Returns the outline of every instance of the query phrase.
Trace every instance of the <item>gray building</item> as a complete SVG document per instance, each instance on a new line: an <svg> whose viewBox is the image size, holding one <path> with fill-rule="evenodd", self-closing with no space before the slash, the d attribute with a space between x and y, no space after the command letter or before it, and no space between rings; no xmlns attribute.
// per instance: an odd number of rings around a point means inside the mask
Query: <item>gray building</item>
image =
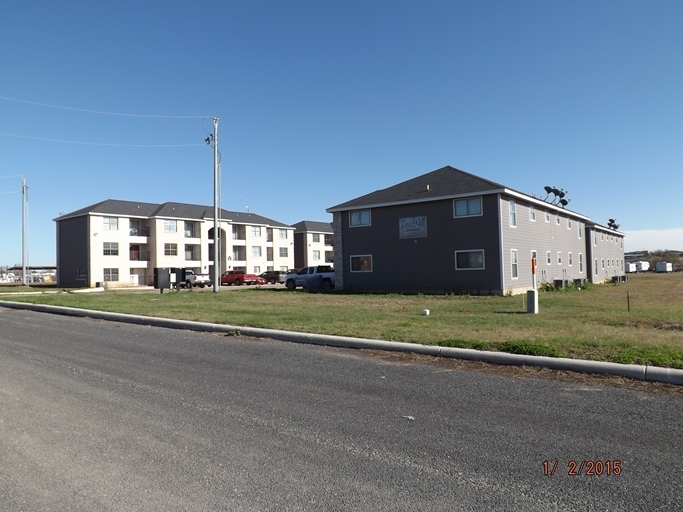
<svg viewBox="0 0 683 512"><path fill-rule="evenodd" d="M623 276L623 234L593 222L587 216L568 210L556 201L551 202L522 193L505 186L448 166L390 187L373 192L327 209L333 216L336 288L351 291L496 294L522 293L532 286L532 258L536 258L537 282L602 282L615 276ZM603 258L610 263L606 273L600 265ZM597 238L602 237L602 244L588 245ZM605 236L612 242L604 243Z"/></svg>

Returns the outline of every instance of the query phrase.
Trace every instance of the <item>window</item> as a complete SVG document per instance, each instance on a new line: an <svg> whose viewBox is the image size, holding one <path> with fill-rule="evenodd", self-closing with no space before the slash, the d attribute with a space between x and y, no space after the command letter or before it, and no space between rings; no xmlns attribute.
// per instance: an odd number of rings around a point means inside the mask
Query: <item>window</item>
<svg viewBox="0 0 683 512"><path fill-rule="evenodd" d="M140 221L131 219L129 222L129 235L132 236L137 236L141 233L140 228Z"/></svg>
<svg viewBox="0 0 683 512"><path fill-rule="evenodd" d="M175 220L165 220L164 223L164 232L177 232L177 221Z"/></svg>
<svg viewBox="0 0 683 512"><path fill-rule="evenodd" d="M568 255L568 265L571 266L573 265L573 257L572 252L569 252Z"/></svg>
<svg viewBox="0 0 683 512"><path fill-rule="evenodd" d="M312 242L317 243L321 242L320 241L320 234L316 233L313 233L312 236Z"/></svg>
<svg viewBox="0 0 683 512"><path fill-rule="evenodd" d="M177 244L175 243L165 243L164 246L164 255L167 256L177 256Z"/></svg>
<svg viewBox="0 0 683 512"><path fill-rule="evenodd" d="M571 224L571 219L569 218L567 218L567 229L571 229L572 225Z"/></svg>
<svg viewBox="0 0 683 512"><path fill-rule="evenodd" d="M105 282L115 282L119 281L119 269L117 268L104 268L103 271L103 277Z"/></svg>
<svg viewBox="0 0 683 512"><path fill-rule="evenodd" d="M262 255L262 247L260 246L252 246L252 256L255 257L261 257Z"/></svg>
<svg viewBox="0 0 683 512"><path fill-rule="evenodd" d="M104 242L103 245L103 255L108 256L118 256L119 252L118 242Z"/></svg>
<svg viewBox="0 0 683 512"><path fill-rule="evenodd" d="M288 248L286 247L283 247L279 248L279 256L282 257L287 257L288 255Z"/></svg>
<svg viewBox="0 0 683 512"><path fill-rule="evenodd" d="M593 233L594 235L594 246L597 246L597 233Z"/></svg>
<svg viewBox="0 0 683 512"><path fill-rule="evenodd" d="M281 266L280 269L280 271L286 271L284 272L288 271L288 267L286 266Z"/></svg>
<svg viewBox="0 0 683 512"><path fill-rule="evenodd" d="M598 259L596 258L595 257L594 264L595 269L594 273L597 277L598 271Z"/></svg>
<svg viewBox="0 0 683 512"><path fill-rule="evenodd" d="M604 241L604 235L602 232L600 235L600 241Z"/></svg>
<svg viewBox="0 0 683 512"><path fill-rule="evenodd" d="M254 266L254 273L258 275L259 273L260 275L261 271L260 266Z"/></svg>
<svg viewBox="0 0 683 512"><path fill-rule="evenodd" d="M350 227L367 226L371 225L371 214L370 210L358 210L350 212L349 219Z"/></svg>
<svg viewBox="0 0 683 512"><path fill-rule="evenodd" d="M351 263L351 272L372 272L372 255L357 255L350 257Z"/></svg>
<svg viewBox="0 0 683 512"><path fill-rule="evenodd" d="M475 250L473 251L455 251L455 266L456 270L475 269L484 269L484 250Z"/></svg>
<svg viewBox="0 0 683 512"><path fill-rule="evenodd" d="M273 251L273 247L267 247L266 250L266 257L267 261L272 262L273 260L273 256L274 252Z"/></svg>
<svg viewBox="0 0 683 512"><path fill-rule="evenodd" d="M518 255L517 250L513 249L511 251L511 271L512 279L517 279L518 277Z"/></svg>
<svg viewBox="0 0 683 512"><path fill-rule="evenodd" d="M535 222L536 218L535 207L533 206L529 206L529 217L530 221Z"/></svg>
<svg viewBox="0 0 683 512"><path fill-rule="evenodd" d="M287 230L285 229L279 229L279 238L282 239L287 239Z"/></svg>
<svg viewBox="0 0 683 512"><path fill-rule="evenodd" d="M604 271L605 267L605 261L603 257L601 260L601 267Z"/></svg>
<svg viewBox="0 0 683 512"><path fill-rule="evenodd" d="M583 273L583 257L582 253L580 253L578 254L579 260L579 272L582 273Z"/></svg>
<svg viewBox="0 0 683 512"><path fill-rule="evenodd" d="M561 251L558 251L557 254L557 264L560 265L562 264L562 255Z"/></svg>
<svg viewBox="0 0 683 512"><path fill-rule="evenodd" d="M252 237L261 237L261 227L259 226L251 226L251 233Z"/></svg>
<svg viewBox="0 0 683 512"><path fill-rule="evenodd" d="M184 249L185 253L185 261L200 261L200 245L185 245Z"/></svg>
<svg viewBox="0 0 683 512"><path fill-rule="evenodd" d="M516 224L516 204L514 200L510 200L509 203L509 208L510 226L515 228Z"/></svg>
<svg viewBox="0 0 683 512"><path fill-rule="evenodd" d="M582 227L580 222L577 222L577 226L578 238L581 239L582 239Z"/></svg>
<svg viewBox="0 0 683 512"><path fill-rule="evenodd" d="M550 222L550 215L548 211L546 211L544 212L545 216L545 222Z"/></svg>
<svg viewBox="0 0 683 512"><path fill-rule="evenodd" d="M320 260L320 251L318 250L314 250L313 253L313 260L317 261Z"/></svg>
<svg viewBox="0 0 683 512"><path fill-rule="evenodd" d="M560 218L559 214L556 214L556 224L559 225L560 225Z"/></svg>
<svg viewBox="0 0 683 512"><path fill-rule="evenodd" d="M118 230L118 218L114 217L104 217L103 220L103 230Z"/></svg>
<svg viewBox="0 0 683 512"><path fill-rule="evenodd" d="M547 265L551 265L552 264L551 257L551 251L547 251L546 253L546 257Z"/></svg>
<svg viewBox="0 0 683 512"><path fill-rule="evenodd" d="M454 201L454 217L481 215L482 213L482 201L481 197L472 198L455 200Z"/></svg>
<svg viewBox="0 0 683 512"><path fill-rule="evenodd" d="M185 237L189 237L192 238L196 237L195 230L195 223L186 221L185 224Z"/></svg>

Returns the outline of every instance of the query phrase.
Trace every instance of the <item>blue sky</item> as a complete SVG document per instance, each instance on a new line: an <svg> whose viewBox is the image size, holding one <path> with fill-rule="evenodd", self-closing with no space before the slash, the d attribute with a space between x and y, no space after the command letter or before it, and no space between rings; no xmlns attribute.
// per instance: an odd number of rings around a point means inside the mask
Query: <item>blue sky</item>
<svg viewBox="0 0 683 512"><path fill-rule="evenodd" d="M614 217L628 235L625 250L683 249L683 218L678 197L683 186L683 1L435 1L311 0L196 3L175 1L39 1L5 4L0 21L0 208L4 228L0 244L0 266L21 263L21 175L26 175L29 192L29 264L55 264L55 216L110 198L158 203L172 201L213 205L213 151L203 142L212 129L212 116L219 117L218 145L222 156L222 208L249 211L289 224L304 220L331 221L324 209L448 164L529 194L541 195L546 184L567 190L571 209L604 224Z"/></svg>

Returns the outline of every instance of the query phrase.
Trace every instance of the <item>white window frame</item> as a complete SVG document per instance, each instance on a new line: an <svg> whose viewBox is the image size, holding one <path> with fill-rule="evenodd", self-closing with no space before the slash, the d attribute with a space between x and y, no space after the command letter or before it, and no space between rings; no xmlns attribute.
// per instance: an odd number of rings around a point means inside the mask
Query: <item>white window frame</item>
<svg viewBox="0 0 683 512"><path fill-rule="evenodd" d="M315 243L319 243L320 241L320 234L318 233L312 233L312 242Z"/></svg>
<svg viewBox="0 0 683 512"><path fill-rule="evenodd" d="M582 239L582 232L581 221L577 222L578 239Z"/></svg>
<svg viewBox="0 0 683 512"><path fill-rule="evenodd" d="M262 235L262 230L261 226L250 226L251 228L251 236L253 237L260 238Z"/></svg>
<svg viewBox="0 0 683 512"><path fill-rule="evenodd" d="M578 253L579 261L579 272L582 273L583 273L583 255L582 253Z"/></svg>
<svg viewBox="0 0 683 512"><path fill-rule="evenodd" d="M286 247L280 247L279 250L279 257L288 257L288 248Z"/></svg>
<svg viewBox="0 0 683 512"><path fill-rule="evenodd" d="M106 282L118 282L119 280L119 269L117 268L103 268L103 281Z"/></svg>
<svg viewBox="0 0 683 512"><path fill-rule="evenodd" d="M103 255L106 256L118 256L119 254L119 243L117 242L103 242Z"/></svg>
<svg viewBox="0 0 683 512"><path fill-rule="evenodd" d="M550 215L548 211L544 211L545 221L547 223L551 222L550 221Z"/></svg>
<svg viewBox="0 0 683 512"><path fill-rule="evenodd" d="M453 200L453 217L457 218L479 216L483 216L483 201L481 196L475 196L477 197L472 197ZM464 205L465 207L466 213L458 214L458 208L459 204L460 206ZM476 207L473 205L478 205ZM478 212L476 211L478 208Z"/></svg>
<svg viewBox="0 0 683 512"><path fill-rule="evenodd" d="M176 243L165 243L164 246L164 256L177 256L178 254L178 244Z"/></svg>
<svg viewBox="0 0 683 512"><path fill-rule="evenodd" d="M359 255L351 255L349 260L350 266L350 273L364 273L373 272L373 258L371 254L363 254ZM369 258L370 265L370 269L362 269L363 263L363 259L366 259ZM354 269L354 259L360 259L360 265L361 269Z"/></svg>
<svg viewBox="0 0 683 512"><path fill-rule="evenodd" d="M572 227L571 224L571 218L567 217L567 229L570 229L570 231Z"/></svg>
<svg viewBox="0 0 683 512"><path fill-rule="evenodd" d="M363 209L361 210L354 210L349 212L349 227L367 227L372 225L371 214L371 209ZM367 219L364 218L367 217Z"/></svg>
<svg viewBox="0 0 683 512"><path fill-rule="evenodd" d="M511 249L510 252L511 274L511 279L515 280L519 278L519 264L518 253L517 249Z"/></svg>
<svg viewBox="0 0 683 512"><path fill-rule="evenodd" d="M285 229L279 229L279 238L282 239L287 239L287 230Z"/></svg>
<svg viewBox="0 0 683 512"><path fill-rule="evenodd" d="M568 252L568 264L569 266L573 266L573 256L572 252Z"/></svg>
<svg viewBox="0 0 683 512"><path fill-rule="evenodd" d="M516 204L515 200L510 199L509 202L509 215L510 227L516 227L517 225L516 210Z"/></svg>
<svg viewBox="0 0 683 512"><path fill-rule="evenodd" d="M252 246L252 257L262 257L262 247L257 245L258 246Z"/></svg>
<svg viewBox="0 0 683 512"><path fill-rule="evenodd" d="M535 207L532 205L530 205L529 208L529 219L531 222L535 222L536 220L536 216Z"/></svg>
<svg viewBox="0 0 683 512"><path fill-rule="evenodd" d="M557 264L560 265L562 264L562 253L563 252L559 251L557 253Z"/></svg>
<svg viewBox="0 0 683 512"><path fill-rule="evenodd" d="M477 249L475 250L458 250L454 251L454 258L455 270L460 271L485 270L485 251L482 249ZM481 257L482 267L477 267L474 266L470 267L458 267L458 254L465 253L469 254L474 253L481 253Z"/></svg>
<svg viewBox="0 0 683 512"><path fill-rule="evenodd" d="M320 250L313 250L312 253L312 258L314 261L318 261L320 260L321 252Z"/></svg>
<svg viewBox="0 0 683 512"><path fill-rule="evenodd" d="M548 265L552 265L552 255L551 251L546 251L546 264Z"/></svg>
<svg viewBox="0 0 683 512"><path fill-rule="evenodd" d="M165 219L164 222L164 232L167 233L177 232L177 221L173 219Z"/></svg>
<svg viewBox="0 0 683 512"><path fill-rule="evenodd" d="M103 217L103 230L106 231L118 231L118 218L116 217Z"/></svg>

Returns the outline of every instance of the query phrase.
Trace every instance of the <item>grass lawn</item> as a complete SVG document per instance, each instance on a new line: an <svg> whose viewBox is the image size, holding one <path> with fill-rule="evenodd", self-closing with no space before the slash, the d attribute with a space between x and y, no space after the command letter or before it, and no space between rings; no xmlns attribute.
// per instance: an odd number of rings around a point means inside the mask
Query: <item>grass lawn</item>
<svg viewBox="0 0 683 512"><path fill-rule="evenodd" d="M242 326L247 326L435 345L598 360L683 368L683 273L661 274L648 273L631 275L629 282L618 285L593 285L584 290L539 292L539 315L526 314L525 297L398 295L358 295L335 293L290 292L283 289L250 288L213 293L210 289L176 292L148 293L113 290L102 293L75 294L67 293L24 296L15 294L0 296L4 300L21 301ZM430 316L422 316L423 309L430 309ZM43 291L56 291L42 286Z"/></svg>

